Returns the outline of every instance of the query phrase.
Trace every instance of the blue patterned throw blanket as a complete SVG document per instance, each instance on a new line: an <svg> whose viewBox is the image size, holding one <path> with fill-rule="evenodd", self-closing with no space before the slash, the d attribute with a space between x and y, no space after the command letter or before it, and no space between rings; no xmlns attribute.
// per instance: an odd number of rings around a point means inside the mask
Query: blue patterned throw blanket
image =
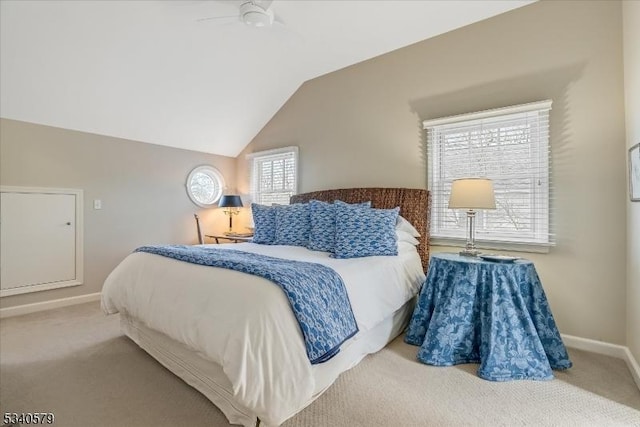
<svg viewBox="0 0 640 427"><path fill-rule="evenodd" d="M281 287L288 299L291 307L302 331L309 360L313 364L325 362L337 354L342 344L358 332L358 329L345 286L339 274L331 268L320 264L282 259L263 255L240 251L179 245L156 245L139 247L133 252L145 252L199 265L229 269L261 277L271 281Z"/></svg>

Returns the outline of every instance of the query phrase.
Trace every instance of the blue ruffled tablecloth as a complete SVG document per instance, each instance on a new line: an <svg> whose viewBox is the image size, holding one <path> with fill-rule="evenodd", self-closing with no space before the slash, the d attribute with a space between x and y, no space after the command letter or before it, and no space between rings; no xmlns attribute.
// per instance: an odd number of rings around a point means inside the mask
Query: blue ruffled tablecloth
<svg viewBox="0 0 640 427"><path fill-rule="evenodd" d="M423 363L440 366L448 366L464 363L480 363L478 375L482 378L493 381L506 381L520 379L544 380L553 379L552 369L566 369L572 366L556 325L533 262L523 260L507 263L492 262L472 257L465 257L455 254L442 253L432 255L426 281L422 289L405 338L406 343L420 346L417 357Z"/></svg>

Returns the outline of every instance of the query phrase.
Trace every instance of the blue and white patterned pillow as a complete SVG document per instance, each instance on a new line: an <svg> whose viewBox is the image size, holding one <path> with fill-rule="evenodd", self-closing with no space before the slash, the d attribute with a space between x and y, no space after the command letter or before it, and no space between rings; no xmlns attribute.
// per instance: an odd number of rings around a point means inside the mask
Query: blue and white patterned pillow
<svg viewBox="0 0 640 427"><path fill-rule="evenodd" d="M326 202L315 200L310 200L309 206L311 225L309 239L308 249L317 251L334 252L335 248L336 222L336 214L335 205L347 203L337 200L332 204ZM364 208L369 208L372 202L369 201L355 205Z"/></svg>
<svg viewBox="0 0 640 427"><path fill-rule="evenodd" d="M307 248L311 250L318 251L332 252L335 245L335 206L326 202L315 200L309 201L310 223L310 230L309 243Z"/></svg>
<svg viewBox="0 0 640 427"><path fill-rule="evenodd" d="M251 206L254 224L254 234L252 240L253 243L264 244L275 244L276 224L276 210L281 206L268 206L252 203Z"/></svg>
<svg viewBox="0 0 640 427"><path fill-rule="evenodd" d="M399 208L389 209L364 209L360 207L350 205L336 204L336 245L334 254L335 258L351 258L371 256L391 256L398 255L397 238L395 230L397 218L399 213Z"/></svg>
<svg viewBox="0 0 640 427"><path fill-rule="evenodd" d="M310 231L310 222L309 205L306 203L295 203L297 204L278 206L276 214L275 244L281 245L304 246L308 246Z"/></svg>

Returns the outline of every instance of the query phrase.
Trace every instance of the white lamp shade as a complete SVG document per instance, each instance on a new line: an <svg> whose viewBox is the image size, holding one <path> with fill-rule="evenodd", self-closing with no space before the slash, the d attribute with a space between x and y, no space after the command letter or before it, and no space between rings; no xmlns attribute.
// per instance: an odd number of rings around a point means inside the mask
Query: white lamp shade
<svg viewBox="0 0 640 427"><path fill-rule="evenodd" d="M491 179L479 178L465 178L452 181L451 193L448 206L451 209L496 209L495 199L493 185Z"/></svg>

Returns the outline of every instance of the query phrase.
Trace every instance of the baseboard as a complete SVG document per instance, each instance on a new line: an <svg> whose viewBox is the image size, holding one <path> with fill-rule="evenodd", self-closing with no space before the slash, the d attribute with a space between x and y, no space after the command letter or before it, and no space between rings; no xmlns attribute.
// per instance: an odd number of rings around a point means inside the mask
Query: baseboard
<svg viewBox="0 0 640 427"><path fill-rule="evenodd" d="M5 318L58 308L100 300L101 296L101 292L83 295L59 299L42 302L9 307L0 309L0 318Z"/></svg>
<svg viewBox="0 0 640 427"><path fill-rule="evenodd" d="M639 389L640 387L640 365L631 352L627 347L626 350L626 359L625 359L634 379Z"/></svg>
<svg viewBox="0 0 640 427"><path fill-rule="evenodd" d="M640 366L633 356L628 347L579 337L562 334L562 338L565 345L568 347L614 357L624 360L626 363L638 388L640 388Z"/></svg>

